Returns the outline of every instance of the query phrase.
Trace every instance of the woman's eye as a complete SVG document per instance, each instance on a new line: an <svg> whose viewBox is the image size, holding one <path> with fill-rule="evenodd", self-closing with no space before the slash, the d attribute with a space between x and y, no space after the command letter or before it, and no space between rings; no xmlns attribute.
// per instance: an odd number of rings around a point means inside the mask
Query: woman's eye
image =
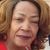
<svg viewBox="0 0 50 50"><path fill-rule="evenodd" d="M38 24L38 22L36 21L31 21L32 24Z"/></svg>
<svg viewBox="0 0 50 50"><path fill-rule="evenodd" d="M23 19L19 18L20 19L16 19L17 22L23 22Z"/></svg>

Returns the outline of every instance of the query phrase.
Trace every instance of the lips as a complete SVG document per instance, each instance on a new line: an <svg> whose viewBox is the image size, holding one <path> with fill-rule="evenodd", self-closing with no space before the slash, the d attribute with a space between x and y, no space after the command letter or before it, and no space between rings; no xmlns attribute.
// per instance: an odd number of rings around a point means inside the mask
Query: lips
<svg viewBox="0 0 50 50"><path fill-rule="evenodd" d="M28 39L32 38L30 37L32 36L20 35L15 35L18 37L25 40Z"/></svg>

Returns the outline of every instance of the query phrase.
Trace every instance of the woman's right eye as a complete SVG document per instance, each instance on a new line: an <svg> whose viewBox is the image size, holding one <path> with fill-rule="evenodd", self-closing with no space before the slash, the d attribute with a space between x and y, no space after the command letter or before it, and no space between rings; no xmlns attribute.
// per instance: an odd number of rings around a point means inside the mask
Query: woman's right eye
<svg viewBox="0 0 50 50"><path fill-rule="evenodd" d="M23 22L23 19L22 18L18 18L17 20L16 18L16 22Z"/></svg>

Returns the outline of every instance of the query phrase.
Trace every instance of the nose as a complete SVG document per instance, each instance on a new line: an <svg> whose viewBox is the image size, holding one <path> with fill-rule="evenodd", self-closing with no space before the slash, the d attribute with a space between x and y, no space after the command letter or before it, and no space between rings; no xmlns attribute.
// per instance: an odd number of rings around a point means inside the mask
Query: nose
<svg viewBox="0 0 50 50"><path fill-rule="evenodd" d="M27 21L23 23L21 27L22 30L26 31L30 31L30 26L29 21L28 23Z"/></svg>

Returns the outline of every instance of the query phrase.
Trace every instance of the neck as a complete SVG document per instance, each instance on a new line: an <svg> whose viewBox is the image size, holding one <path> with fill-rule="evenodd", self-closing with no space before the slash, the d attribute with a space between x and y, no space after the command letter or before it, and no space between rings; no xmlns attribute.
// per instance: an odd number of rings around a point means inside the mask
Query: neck
<svg viewBox="0 0 50 50"><path fill-rule="evenodd" d="M6 47L7 45L7 50L27 50L23 47L20 47L16 45L11 42L9 41L11 40L9 40L5 42Z"/></svg>

